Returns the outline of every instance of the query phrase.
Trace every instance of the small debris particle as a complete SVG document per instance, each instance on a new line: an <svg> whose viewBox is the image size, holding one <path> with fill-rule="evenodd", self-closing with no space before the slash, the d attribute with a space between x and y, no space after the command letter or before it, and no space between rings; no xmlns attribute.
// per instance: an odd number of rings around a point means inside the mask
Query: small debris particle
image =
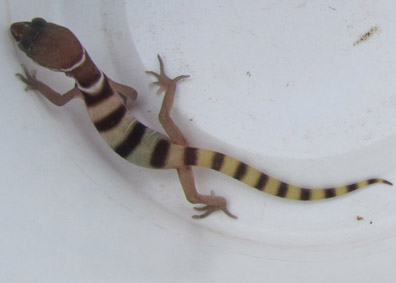
<svg viewBox="0 0 396 283"><path fill-rule="evenodd" d="M251 74L248 70L246 73L248 77L251 77Z"/></svg>
<svg viewBox="0 0 396 283"><path fill-rule="evenodd" d="M370 224L373 224L372 220L371 222L370 220Z"/></svg>
<svg viewBox="0 0 396 283"><path fill-rule="evenodd" d="M333 7L329 6L329 10L330 9L334 11L337 10Z"/></svg>
<svg viewBox="0 0 396 283"><path fill-rule="evenodd" d="M378 28L379 27L375 26L373 27L367 32L360 37L359 40L356 41L353 45L355 46L360 43L367 40L370 37L376 32L378 31Z"/></svg>
<svg viewBox="0 0 396 283"><path fill-rule="evenodd" d="M365 219L364 218L360 216L358 216L356 217L357 221L361 221Z"/></svg>

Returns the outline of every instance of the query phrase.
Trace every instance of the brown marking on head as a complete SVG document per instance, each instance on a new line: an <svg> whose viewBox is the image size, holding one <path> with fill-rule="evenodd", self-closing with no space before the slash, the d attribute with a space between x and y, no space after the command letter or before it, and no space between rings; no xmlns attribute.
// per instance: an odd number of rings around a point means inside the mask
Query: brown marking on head
<svg viewBox="0 0 396 283"><path fill-rule="evenodd" d="M40 65L55 71L62 71L71 67L81 59L83 52L83 47L73 33L67 28L48 22L41 18L35 18L30 22L19 22L13 23L10 27L10 31L18 46L26 55Z"/></svg>

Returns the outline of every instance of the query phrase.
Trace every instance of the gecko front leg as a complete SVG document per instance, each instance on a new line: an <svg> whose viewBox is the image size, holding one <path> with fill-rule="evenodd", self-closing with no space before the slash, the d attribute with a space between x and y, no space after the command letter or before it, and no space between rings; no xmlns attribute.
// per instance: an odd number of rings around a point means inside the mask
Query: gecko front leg
<svg viewBox="0 0 396 283"><path fill-rule="evenodd" d="M163 61L159 55L157 56L160 66L160 73L149 71L145 72L152 75L157 78L157 81L152 84L159 86L158 93L164 92L164 96L163 101L159 115L160 122L173 143L184 146L188 146L187 140L171 118L170 113L173 105L177 82L184 78L188 78L188 75L182 75L175 78L171 79L165 74ZM202 195L198 193L195 185L193 171L191 166L183 166L177 169L179 179L187 199L190 203L197 204L204 204L204 207L196 207L195 209L204 213L198 215L194 215L193 218L197 219L206 217L215 211L220 210L232 218L237 218L227 208L227 203L225 198L220 196L216 196L212 190L211 195Z"/></svg>
<svg viewBox="0 0 396 283"><path fill-rule="evenodd" d="M159 61L160 67L160 74L150 71L146 71L147 74L150 74L156 77L158 81L151 84L152 85L159 86L158 94L164 91L164 96L162 105L160 111L159 116L159 120L161 124L165 130L172 141L177 144L185 146L188 144L186 139L180 130L176 125L170 115L170 112L173 106L174 98L176 90L176 85L179 80L184 79L190 77L187 75L182 75L172 79L166 76L164 69L164 65L161 57L158 55L157 57Z"/></svg>
<svg viewBox="0 0 396 283"><path fill-rule="evenodd" d="M134 88L121 84L110 79L109 80L110 84L123 99L126 106L128 110L132 110L130 109L135 105L137 97L137 92Z"/></svg>
<svg viewBox="0 0 396 283"><path fill-rule="evenodd" d="M24 74L18 73L16 75L20 80L26 84L26 90L34 90L39 92L49 100L53 104L58 106L62 106L64 105L74 98L80 96L81 92L76 88L74 88L63 94L63 95L55 91L47 85L36 78L36 72L34 71L30 72L23 64L22 66Z"/></svg>

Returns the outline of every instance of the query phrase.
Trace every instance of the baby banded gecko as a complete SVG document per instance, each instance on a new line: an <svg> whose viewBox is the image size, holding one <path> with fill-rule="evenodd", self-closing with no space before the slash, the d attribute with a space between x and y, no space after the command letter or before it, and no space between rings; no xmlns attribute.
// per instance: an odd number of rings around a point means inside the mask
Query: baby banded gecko
<svg viewBox="0 0 396 283"><path fill-rule="evenodd" d="M159 86L159 91L164 93L163 101L159 114L159 119L168 137L147 127L132 116L129 111L133 106L137 97L137 92L132 88L113 81L97 68L87 52L73 33L67 28L48 22L41 18L35 18L30 22L21 22L13 23L10 27L10 31L19 48L36 63L53 71L63 72L68 76L75 79L75 87L61 95L42 82L36 79L35 72L31 72L24 67L24 74L16 74L20 80L26 84L28 89L37 91L46 97L49 101L58 106L64 105L75 97L82 98L85 103L88 113L96 129L108 145L121 157L139 166L157 169L176 169L182 187L188 201L193 204L201 204L205 206L194 208L202 213L192 217L197 218L202 218L219 209L231 217L235 217L227 208L226 199L212 192L208 196L198 193L194 181L192 166L199 166L212 169L232 177L258 190L283 198L297 200L317 200L335 197L345 194L374 183L385 183L391 185L389 181L383 179L375 178L339 187L311 189L294 186L276 179L234 158L222 153L190 146L180 130L175 124L170 115L176 91L177 82L189 76L183 75L171 79L165 74L163 61L159 55L158 59L160 68L159 73L146 71L158 80L152 84Z"/></svg>

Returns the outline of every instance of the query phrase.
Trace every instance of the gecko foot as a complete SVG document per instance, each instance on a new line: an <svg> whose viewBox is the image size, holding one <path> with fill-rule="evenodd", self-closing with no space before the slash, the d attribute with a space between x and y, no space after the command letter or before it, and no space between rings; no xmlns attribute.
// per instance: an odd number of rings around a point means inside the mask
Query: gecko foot
<svg viewBox="0 0 396 283"><path fill-rule="evenodd" d="M176 84L178 80L184 79L189 77L189 75L181 75L171 79L165 74L163 61L159 54L157 56L160 66L160 73L158 73L151 71L146 71L146 73L152 75L156 77L157 81L150 84L150 85L154 85L159 86L159 91L158 89L157 94L159 94L162 92L166 92L166 90L170 87L175 87Z"/></svg>
<svg viewBox="0 0 396 283"><path fill-rule="evenodd" d="M23 65L21 65L23 70L23 74L19 73L14 74L20 79L20 80L26 84L25 90L27 91L30 90L35 90L39 89L37 87L40 83L40 82L36 77L36 70L30 71Z"/></svg>
<svg viewBox="0 0 396 283"><path fill-rule="evenodd" d="M218 204L209 204L203 207L194 207L194 209L204 213L197 215L193 215L192 218L197 219L201 219L206 217L212 213L219 210L223 211L225 214L232 218L236 219L238 217L234 215L228 210L226 201L223 197L217 196L215 195L213 191L212 191L210 196L209 197L213 199L215 199Z"/></svg>

